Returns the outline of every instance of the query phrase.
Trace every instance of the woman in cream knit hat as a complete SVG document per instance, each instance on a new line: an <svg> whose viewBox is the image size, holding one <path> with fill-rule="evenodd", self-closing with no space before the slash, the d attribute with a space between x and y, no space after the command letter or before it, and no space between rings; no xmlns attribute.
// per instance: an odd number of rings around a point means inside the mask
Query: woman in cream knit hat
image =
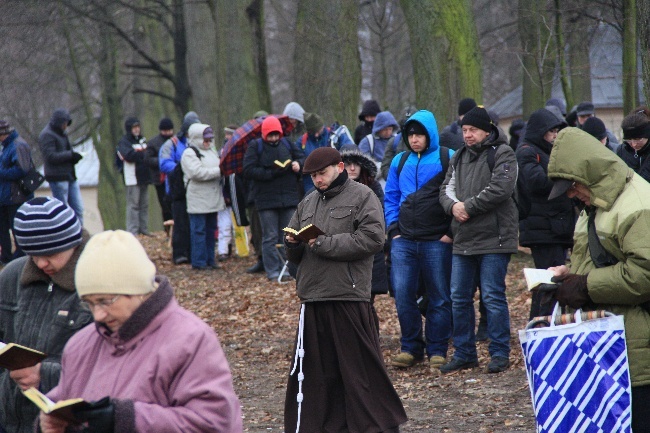
<svg viewBox="0 0 650 433"><path fill-rule="evenodd" d="M79 259L75 275L78 295L92 313L95 323L83 329L70 340L63 353L60 383L47 395L55 401L79 397L95 403L92 409L76 412L77 419L88 424L89 430L97 433L173 431L200 432L242 432L240 405L234 391L228 364L215 332L200 319L177 304L170 284L166 277L156 275L155 267L136 238L126 231L106 231L93 236ZM68 422L41 412L40 425L43 433L64 432Z"/></svg>

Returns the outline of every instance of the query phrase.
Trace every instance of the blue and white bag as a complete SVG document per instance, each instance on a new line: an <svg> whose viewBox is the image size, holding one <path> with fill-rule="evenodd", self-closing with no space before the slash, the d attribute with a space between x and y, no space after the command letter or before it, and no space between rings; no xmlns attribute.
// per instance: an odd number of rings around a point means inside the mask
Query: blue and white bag
<svg viewBox="0 0 650 433"><path fill-rule="evenodd" d="M631 388L623 316L611 316L585 321L586 313L577 312L572 318L575 323L555 325L562 322L556 314L558 308L557 304L549 327L528 329L519 331L520 338L537 426L537 433L556 432L631 432Z"/></svg>

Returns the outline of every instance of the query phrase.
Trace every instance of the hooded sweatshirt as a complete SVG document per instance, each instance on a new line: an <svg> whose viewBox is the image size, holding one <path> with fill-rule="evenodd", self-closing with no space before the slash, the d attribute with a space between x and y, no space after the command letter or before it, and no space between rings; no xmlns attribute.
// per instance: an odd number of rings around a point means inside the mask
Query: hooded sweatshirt
<svg viewBox="0 0 650 433"><path fill-rule="evenodd" d="M140 123L138 119L134 117L130 117L126 119L124 126L125 130L125 134L120 140L118 147L118 155L122 160L124 164L123 172L124 180L126 186L147 185L151 183L149 169L146 160L146 149L147 147L146 140L142 135L134 136L132 132L132 127Z"/></svg>
<svg viewBox="0 0 650 433"><path fill-rule="evenodd" d="M566 179L580 183L588 187L591 195L590 203L595 210L595 227L601 244L608 252L620 261L615 265L595 268L589 252L587 228L588 218L587 210L583 210L576 224L570 270L571 274L588 275L587 286L589 298L595 303L594 309L602 309L624 316L627 346L632 386L650 385L650 317L647 304L650 300L650 250L648 246L647 236L650 231L650 185L596 139L578 128L566 128L559 133L550 156L548 174L550 178Z"/></svg>
<svg viewBox="0 0 650 433"><path fill-rule="evenodd" d="M372 157L376 162L381 163L383 159L386 145L390 139L399 130L399 126L393 115L389 111L385 111L378 114L374 122L372 129L372 133L364 137L359 144L359 150L364 153ZM378 134L381 130L388 127L394 127L393 132L391 136L387 138L381 138Z"/></svg>
<svg viewBox="0 0 650 433"><path fill-rule="evenodd" d="M68 111L62 108L60 108L54 111L48 124L42 131L39 136L40 149L44 159L44 167L45 177L48 182L65 181L71 181L76 180L76 176L74 166L74 153L67 134L63 129L63 123L71 124L71 117Z"/></svg>

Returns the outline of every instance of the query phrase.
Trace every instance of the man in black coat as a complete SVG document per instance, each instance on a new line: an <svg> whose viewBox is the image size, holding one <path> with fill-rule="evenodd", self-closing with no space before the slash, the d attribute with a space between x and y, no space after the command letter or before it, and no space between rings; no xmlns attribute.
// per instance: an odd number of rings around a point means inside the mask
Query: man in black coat
<svg viewBox="0 0 650 433"><path fill-rule="evenodd" d="M44 171L45 177L51 188L52 196L62 201L72 208L83 226L83 204L80 190L77 180L74 166L84 157L73 150L66 131L72 120L69 112L65 109L59 108L54 111L48 124L39 135L39 142L42 155L44 159Z"/></svg>
<svg viewBox="0 0 650 433"><path fill-rule="evenodd" d="M573 235L576 217L572 201L565 195L551 200L547 200L554 183L547 177L547 169L551 150L558 131L567 124L547 109L540 109L532 113L528 121L523 143L515 150L519 169L519 176L523 177L531 199L531 209L526 219L520 221L520 245L530 248L536 268L545 269L554 266L564 265L567 255L567 249L573 246ZM530 318L551 313L553 305L541 304L541 294L534 292L531 305Z"/></svg>
<svg viewBox="0 0 650 433"><path fill-rule="evenodd" d="M166 232L170 226L166 223L173 219L171 208L171 198L167 196L165 185L165 174L161 173L159 165L159 151L163 144L174 135L174 126L172 120L168 118L162 118L159 123L159 133L147 143L146 154L147 163L149 167L150 179L156 190L159 203L161 207L163 220L166 224L165 226Z"/></svg>

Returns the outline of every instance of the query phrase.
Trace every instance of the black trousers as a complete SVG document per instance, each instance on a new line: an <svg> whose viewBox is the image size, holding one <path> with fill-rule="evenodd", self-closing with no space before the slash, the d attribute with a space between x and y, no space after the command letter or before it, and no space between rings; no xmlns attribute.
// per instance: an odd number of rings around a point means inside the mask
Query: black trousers
<svg viewBox="0 0 650 433"><path fill-rule="evenodd" d="M0 206L0 261L7 263L13 259L25 255L16 243L16 251L12 253L12 241L10 232L13 228L14 218L18 208L20 207L20 204L14 204L10 205L4 205Z"/></svg>
<svg viewBox="0 0 650 433"><path fill-rule="evenodd" d="M543 245L530 247L536 269L546 269L550 267L564 265L566 261L567 248L560 245ZM551 299L543 299L544 295L537 292L533 292L530 314L530 319L538 316L551 315L555 302Z"/></svg>
<svg viewBox="0 0 650 433"><path fill-rule="evenodd" d="M255 206L248 206L249 219L250 223L251 238L251 242L259 259L263 258L262 257L262 229L259 214Z"/></svg>
<svg viewBox="0 0 650 433"><path fill-rule="evenodd" d="M646 432L650 427L650 405L647 404L650 400L650 385L646 385L644 386L632 387L632 432Z"/></svg>
<svg viewBox="0 0 650 433"><path fill-rule="evenodd" d="M171 207L171 198L166 192L165 187L165 183L158 185L154 185L157 195L158 201L160 205L162 210L162 214L163 222L169 220L173 219L173 216Z"/></svg>
<svg viewBox="0 0 650 433"><path fill-rule="evenodd" d="M176 200L172 202L172 210L174 223L174 227L172 237L173 260L183 257L191 261L191 251L190 230L189 217L187 211L186 201L184 200Z"/></svg>

